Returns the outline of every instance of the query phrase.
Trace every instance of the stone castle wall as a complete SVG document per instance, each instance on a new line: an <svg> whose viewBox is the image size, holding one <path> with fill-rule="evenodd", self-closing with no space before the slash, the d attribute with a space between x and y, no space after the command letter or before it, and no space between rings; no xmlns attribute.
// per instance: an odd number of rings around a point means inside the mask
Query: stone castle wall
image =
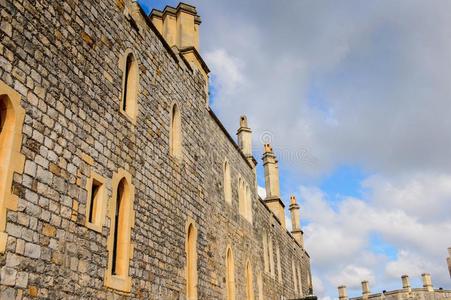
<svg viewBox="0 0 451 300"><path fill-rule="evenodd" d="M187 220L193 220L198 231L197 245L198 299L225 299L225 257L228 244L233 250L235 265L236 299L245 299L244 265L248 259L252 265L255 296L260 297L258 278L262 278L264 299L296 298L292 276L292 258L301 267L303 294L307 295L309 287L309 256L280 225L257 196L254 171L249 165L205 106L205 81L199 73L191 70L181 57L171 52L154 30L140 30L133 21L125 16L123 2L118 0L58 1L0 0L0 80L20 94L25 116L22 132L22 152L25 157L24 174L15 174L12 189L18 197L17 211L7 210L6 232L8 236L5 254L0 254L0 299L42 298L111 299L114 294L135 299L185 299L185 238ZM107 212L100 233L86 227L87 182L93 171L105 179L108 210L112 194L112 178L121 168L130 173L135 191L134 210L135 216L131 236L133 251L129 271L132 282L131 293L124 293L105 287L104 280L108 262L107 241L112 220ZM132 49L139 62L138 110L136 125L119 112L122 77L118 62L127 49ZM168 154L170 112L173 102L178 104L182 115L183 159L179 161ZM262 232L267 232L280 249L282 280L264 271ZM252 187L253 225L239 215L237 200L237 173ZM231 165L233 200L232 207L224 202L222 165L226 157Z"/></svg>

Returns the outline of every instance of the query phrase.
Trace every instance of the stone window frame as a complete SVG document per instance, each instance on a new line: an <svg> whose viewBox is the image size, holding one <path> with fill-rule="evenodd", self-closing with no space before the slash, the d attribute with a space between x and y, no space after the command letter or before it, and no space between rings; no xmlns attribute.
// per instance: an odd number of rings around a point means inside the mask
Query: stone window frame
<svg viewBox="0 0 451 300"><path fill-rule="evenodd" d="M234 259L232 247L229 244L226 249L225 263L226 279L226 299L229 300L235 300L235 293L236 289L235 284L235 276Z"/></svg>
<svg viewBox="0 0 451 300"><path fill-rule="evenodd" d="M170 108L170 113L169 136L169 153L171 157L181 160L183 156L183 143L182 120L182 116L181 109L180 105L176 102L172 102Z"/></svg>
<svg viewBox="0 0 451 300"><path fill-rule="evenodd" d="M263 282L263 278L262 273L263 272L259 271L257 279L258 293L258 300L264 300L264 295Z"/></svg>
<svg viewBox="0 0 451 300"><path fill-rule="evenodd" d="M240 174L238 178L238 193L239 211L240 215L251 224L253 223L252 202L251 190L249 186L249 185Z"/></svg>
<svg viewBox="0 0 451 300"><path fill-rule="evenodd" d="M252 265L249 259L247 259L245 266L245 274L246 294L246 299L249 300L254 300L255 298L254 294L253 276Z"/></svg>
<svg viewBox="0 0 451 300"><path fill-rule="evenodd" d="M223 173L224 181L223 179L224 189L224 198L226 203L230 205L232 205L232 190L231 171L230 164L226 158L223 164Z"/></svg>
<svg viewBox="0 0 451 300"><path fill-rule="evenodd" d="M132 177L130 173L120 167L117 172L113 174L112 183L112 195L109 207L110 230L107 242L108 258L104 281L105 286L117 290L128 293L131 291L132 283L131 277L129 275L130 262L133 257L134 247L131 241L131 234L134 227L135 219L134 203L135 191L134 185L132 183ZM128 241L128 248L124 248L128 257L126 266L122 266L126 272L120 275L112 274L114 245L115 240L114 236L115 226L115 217L117 201L117 191L122 180L126 180L128 189L124 191L125 195L124 197L128 200L128 215L128 219L124 219L129 223L121 229L125 231L126 237Z"/></svg>
<svg viewBox="0 0 451 300"><path fill-rule="evenodd" d="M101 233L103 228L105 218L107 203L107 196L106 181L104 177L95 172L91 170L91 175L87 181L86 186L87 194L86 209L85 226L90 229ZM96 202L93 206L91 203L92 199L92 187L96 181L100 186L96 196ZM91 214L94 216L94 221L92 222L88 219ZM94 212L91 212L91 205L94 210Z"/></svg>
<svg viewBox="0 0 451 300"><path fill-rule="evenodd" d="M135 125L136 125L139 108L138 110L139 103L138 102L140 86L140 78L139 69L140 65L139 60L134 52L131 48L128 48L119 59L119 68L122 72L121 94L119 111L130 121ZM135 82L130 92L130 86L126 85L128 82L128 76L130 73L130 69L127 70L127 59L131 55L135 64L134 66L135 70L134 70L136 78L135 77ZM127 111L127 104L132 104L130 109ZM126 106L124 111L124 101L126 101Z"/></svg>
<svg viewBox="0 0 451 300"><path fill-rule="evenodd" d="M21 104L21 95L2 81L0 81L0 99L6 99L1 101L5 101L6 109L6 118L3 125L2 134L0 134L0 164L3 166L0 169L0 253L5 253L7 242L6 224L7 216L7 210L17 211L18 201L18 196L12 193L12 186L14 173L22 174L24 169L25 157L21 152L22 136L22 132L25 115L25 111Z"/></svg>
<svg viewBox="0 0 451 300"><path fill-rule="evenodd" d="M186 261L185 268L186 292L186 300L198 300L198 269L197 271L198 263L197 243L198 235L198 230L194 221L189 217L185 227L185 257Z"/></svg>

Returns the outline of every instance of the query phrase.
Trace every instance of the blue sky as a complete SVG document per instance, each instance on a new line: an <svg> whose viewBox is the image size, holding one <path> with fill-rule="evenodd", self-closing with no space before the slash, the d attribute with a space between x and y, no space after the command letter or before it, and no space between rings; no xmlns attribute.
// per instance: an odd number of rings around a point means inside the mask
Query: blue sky
<svg viewBox="0 0 451 300"><path fill-rule="evenodd" d="M431 272L434 286L450 287L445 260L451 241L451 159L451 120L451 85L451 3L440 1L356 1L275 1L193 0L203 21L200 28L201 54L211 69L211 105L231 134L236 131L240 114L246 114L254 133L254 155L260 162L263 142L270 141L279 159L282 195L286 202L293 193L300 200L306 247L312 258L315 293L322 299L336 299L338 285L347 284L350 295L360 295L360 280L369 280L373 292L400 288L402 274L409 273L413 286L420 286L420 273ZM178 2L139 0L146 12L155 7L161 9L167 4L176 6ZM265 187L261 163L258 170L258 185Z"/></svg>

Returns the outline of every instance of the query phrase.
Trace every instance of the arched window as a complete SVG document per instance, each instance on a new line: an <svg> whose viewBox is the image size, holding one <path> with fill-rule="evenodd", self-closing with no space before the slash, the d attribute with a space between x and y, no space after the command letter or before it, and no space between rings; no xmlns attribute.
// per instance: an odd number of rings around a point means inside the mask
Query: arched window
<svg viewBox="0 0 451 300"><path fill-rule="evenodd" d="M246 265L246 294L247 300L254 300L253 280L252 268L250 262L248 261Z"/></svg>
<svg viewBox="0 0 451 300"><path fill-rule="evenodd" d="M235 291L234 270L234 262L232 250L229 246L227 249L226 256L226 295L227 295L226 299L229 300L234 300L235 298Z"/></svg>
<svg viewBox="0 0 451 300"><path fill-rule="evenodd" d="M244 182L242 178L240 177L239 176L238 185L238 193L239 209L239 213L243 216L245 215L245 211L244 196Z"/></svg>
<svg viewBox="0 0 451 300"><path fill-rule="evenodd" d="M171 111L170 126L170 154L175 157L177 158L181 158L182 154L182 148L181 125L181 118L180 111L177 105L178 104L173 104Z"/></svg>
<svg viewBox="0 0 451 300"><path fill-rule="evenodd" d="M130 49L125 54L121 62L121 67L123 71L122 100L121 98L121 111L123 112L134 121L136 121L138 107L137 102L137 98L139 86L139 69L137 60Z"/></svg>
<svg viewBox="0 0 451 300"><path fill-rule="evenodd" d="M131 229L133 225L134 219L133 200L134 202L134 188L131 184L131 175L124 170L120 169L113 177L113 185L112 206L110 210L110 222L111 226L108 240L109 260L108 269L105 275L105 284L109 287L123 291L129 292L131 288L131 279L128 275L129 271L129 263L132 255L131 236Z"/></svg>
<svg viewBox="0 0 451 300"><path fill-rule="evenodd" d="M223 169L224 175L224 195L226 203L231 204L232 202L231 180L230 167L228 161L226 160L224 163L224 171Z"/></svg>
<svg viewBox="0 0 451 300"><path fill-rule="evenodd" d="M249 222L252 223L252 201L250 189L248 185L246 183L246 217Z"/></svg>
<svg viewBox="0 0 451 300"><path fill-rule="evenodd" d="M187 232L186 243L186 296L187 300L197 300L197 230L194 225L191 221L188 226Z"/></svg>
<svg viewBox="0 0 451 300"><path fill-rule="evenodd" d="M21 96L15 91L0 81L0 254L6 250L7 236L6 231L7 209L15 210L17 206L17 196L12 193L11 189L14 173L22 173L24 165L24 157L20 152L22 137L22 129L25 112L20 103Z"/></svg>
<svg viewBox="0 0 451 300"><path fill-rule="evenodd" d="M261 272L259 272L257 281L258 287L258 300L262 300L264 299L263 284L263 280L262 276L263 277Z"/></svg>
<svg viewBox="0 0 451 300"><path fill-rule="evenodd" d="M125 178L121 179L117 188L114 228L114 241L113 252L112 271L112 275L125 276L128 274L128 253L130 234L128 227L129 227L129 222L128 213L130 204L128 198L129 191Z"/></svg>

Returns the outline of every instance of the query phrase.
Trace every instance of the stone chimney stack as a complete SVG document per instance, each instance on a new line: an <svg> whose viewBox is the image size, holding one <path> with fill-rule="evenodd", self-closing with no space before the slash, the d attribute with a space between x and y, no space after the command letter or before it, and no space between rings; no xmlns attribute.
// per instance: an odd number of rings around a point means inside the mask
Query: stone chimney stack
<svg viewBox="0 0 451 300"><path fill-rule="evenodd" d="M409 280L409 276L407 275L402 275L401 277L402 281L402 285L403 289L407 289L409 292L411 289L411 288Z"/></svg>
<svg viewBox="0 0 451 300"><path fill-rule="evenodd" d="M205 81L205 95L206 107L209 108L209 92L208 87L209 79L208 75L210 71L208 67L202 58L199 52L199 26L201 22L200 16L198 15L195 7L184 3L179 3L177 7L166 6L164 10L162 11L155 9L152 10L149 16L150 20L169 46L173 49L175 53L179 53L189 64L191 68L199 70Z"/></svg>
<svg viewBox="0 0 451 300"><path fill-rule="evenodd" d="M176 8L167 5L163 11L153 9L150 15L150 18L153 24L171 47L176 47L180 50L193 47L199 52L199 26L201 22L200 16L197 15L196 7L184 3L180 3Z"/></svg>
<svg viewBox="0 0 451 300"><path fill-rule="evenodd" d="M346 286L343 285L338 287L339 300L348 300L348 298Z"/></svg>
<svg viewBox="0 0 451 300"><path fill-rule="evenodd" d="M238 144L243 153L247 158L252 157L252 132L248 125L247 117L243 115L243 116L240 117L240 126L237 133L238 139Z"/></svg>
<svg viewBox="0 0 451 300"><path fill-rule="evenodd" d="M364 299L368 299L369 293L370 295L369 282L366 280L361 282L362 288L362 298Z"/></svg>
<svg viewBox="0 0 451 300"><path fill-rule="evenodd" d="M423 288L424 288L428 291L434 291L433 288L431 277L432 276L428 273L424 273L422 274Z"/></svg>
<svg viewBox="0 0 451 300"><path fill-rule="evenodd" d="M300 208L298 204L297 203L296 198L293 194L290 198L290 204L289 208L291 215L292 226L292 230L291 232L295 239L299 242L302 247L304 247L303 235L303 231L301 230L300 219Z"/></svg>
<svg viewBox="0 0 451 300"><path fill-rule="evenodd" d="M284 205L280 197L279 177L278 162L270 144L265 144L264 146L263 163L265 176L266 194L265 202L269 208L273 213L279 220L281 224L285 227L285 222Z"/></svg>

